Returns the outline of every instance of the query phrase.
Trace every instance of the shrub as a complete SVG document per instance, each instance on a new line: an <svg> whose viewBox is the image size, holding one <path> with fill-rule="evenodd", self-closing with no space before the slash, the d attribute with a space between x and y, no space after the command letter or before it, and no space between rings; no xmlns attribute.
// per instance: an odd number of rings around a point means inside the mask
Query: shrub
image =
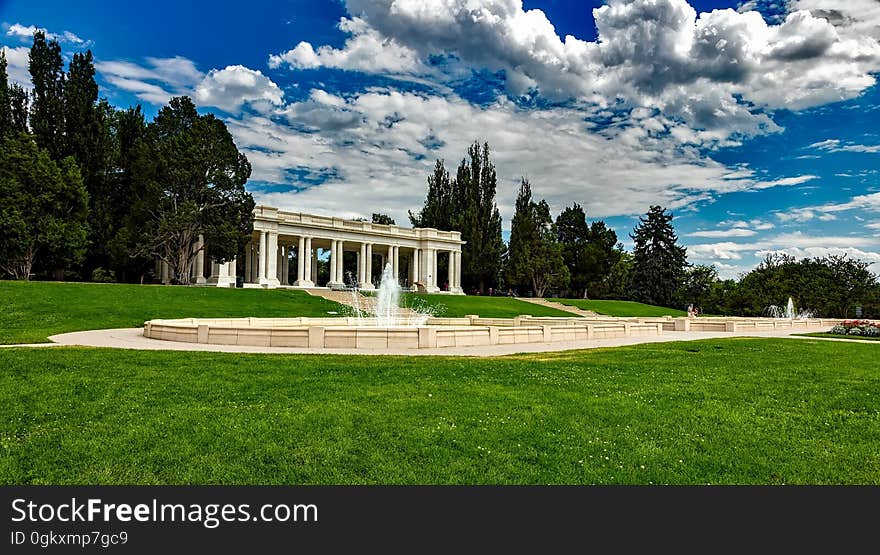
<svg viewBox="0 0 880 555"><path fill-rule="evenodd" d="M846 335L848 331L848 328L842 325L836 325L831 328L830 333L833 334L842 335Z"/></svg>
<svg viewBox="0 0 880 555"><path fill-rule="evenodd" d="M98 267L93 270L92 275L92 281L100 283L111 283L116 281L115 276L115 272L111 270L105 270L104 268Z"/></svg>
<svg viewBox="0 0 880 555"><path fill-rule="evenodd" d="M848 335L860 336L862 335L862 331L859 327L854 327L850 329L849 328Z"/></svg>
<svg viewBox="0 0 880 555"><path fill-rule="evenodd" d="M866 326L863 330L863 335L867 337L880 337L880 327L873 326Z"/></svg>

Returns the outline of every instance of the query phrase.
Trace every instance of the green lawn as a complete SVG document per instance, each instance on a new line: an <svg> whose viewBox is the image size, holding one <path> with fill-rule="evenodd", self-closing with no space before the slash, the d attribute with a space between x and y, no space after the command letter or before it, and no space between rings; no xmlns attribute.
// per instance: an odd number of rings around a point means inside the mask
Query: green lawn
<svg viewBox="0 0 880 555"><path fill-rule="evenodd" d="M825 332L814 332L810 333L798 334L797 335L809 337L817 337L837 339L850 340L859 340L876 341L880 341L880 337L867 337L863 336L843 335L833 334Z"/></svg>
<svg viewBox="0 0 880 555"><path fill-rule="evenodd" d="M574 306L586 310L590 310L602 315L617 317L660 317L668 315L675 316L687 316L686 311L675 309L656 306L630 301L608 300L562 299L550 299L567 305Z"/></svg>
<svg viewBox="0 0 880 555"><path fill-rule="evenodd" d="M421 307L428 307L436 316L451 317L462 317L466 315L474 314L489 318L510 318L520 315L574 317L572 313L561 310L538 305L508 297L466 296L435 294L405 294L403 302L406 306Z"/></svg>
<svg viewBox="0 0 880 555"><path fill-rule="evenodd" d="M300 291L276 290L234 289L108 284L0 281L0 344L44 342L49 335L65 332L93 329L141 326L145 320L157 318L200 317L225 317L326 316L328 311L345 311L345 307Z"/></svg>
<svg viewBox="0 0 880 555"><path fill-rule="evenodd" d="M880 376L875 345L803 340L729 339L484 359L410 357L245 355L63 348L41 349L0 349L0 484L683 484L880 483Z"/></svg>

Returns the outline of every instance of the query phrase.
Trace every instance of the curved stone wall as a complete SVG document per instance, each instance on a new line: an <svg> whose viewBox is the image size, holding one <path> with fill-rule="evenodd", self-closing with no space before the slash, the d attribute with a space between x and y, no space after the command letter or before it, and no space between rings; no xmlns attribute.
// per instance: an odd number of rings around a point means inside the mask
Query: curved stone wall
<svg viewBox="0 0 880 555"><path fill-rule="evenodd" d="M536 318L524 316L509 319L470 316L463 318L432 318L422 327L377 327L375 319L339 318L240 318L153 320L145 323L144 336L152 339L192 343L277 347L367 349L420 349L560 342L659 335L665 331L704 332L772 331L778 329L801 329L806 330L827 328L841 322L837 320L797 320L730 318Z"/></svg>

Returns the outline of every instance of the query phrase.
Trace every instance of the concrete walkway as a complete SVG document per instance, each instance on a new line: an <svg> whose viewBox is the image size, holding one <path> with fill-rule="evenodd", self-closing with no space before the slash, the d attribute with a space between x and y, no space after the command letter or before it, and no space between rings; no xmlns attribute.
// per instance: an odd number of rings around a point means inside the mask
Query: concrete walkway
<svg viewBox="0 0 880 555"><path fill-rule="evenodd" d="M464 356L487 357L526 353L553 352L572 350L626 346L640 344L742 337L765 338L785 338L842 341L836 339L796 336L803 330L780 330L769 332L665 332L658 336L634 337L564 342L470 347L455 347L431 349L395 349L377 350L355 349L318 349L198 344L156 340L144 337L142 327L74 332L56 335L49 338L53 343L3 346L24 348L41 347L73 346L113 348L144 350L191 351L237 353L374 355L441 356ZM880 344L880 342L852 340L841 340L855 342Z"/></svg>
<svg viewBox="0 0 880 555"><path fill-rule="evenodd" d="M594 317L599 316L597 312L582 309L572 305L568 305L543 298L529 297L517 297L515 299L537 305L571 313L583 317Z"/></svg>

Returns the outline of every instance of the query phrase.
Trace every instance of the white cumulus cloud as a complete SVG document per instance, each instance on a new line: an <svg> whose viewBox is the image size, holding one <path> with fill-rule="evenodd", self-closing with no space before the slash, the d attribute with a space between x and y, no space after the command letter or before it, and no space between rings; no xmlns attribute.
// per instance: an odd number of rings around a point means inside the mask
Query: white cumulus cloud
<svg viewBox="0 0 880 555"><path fill-rule="evenodd" d="M345 0L351 19L343 19L342 28L353 35L341 50L302 42L292 50L270 59L275 66L284 62L299 68L324 66L365 71L407 71L419 67L419 60L433 54L452 54L468 65L506 71L508 86L515 95L534 89L551 98L607 103L623 100L633 106L657 108L697 129L715 130L723 135L749 135L780 130L763 109L803 109L855 96L876 82L872 72L880 71L880 44L872 37L841 32L827 20L806 10L790 12L780 24L769 23L756 11L717 10L699 15L685 0L613 0L593 11L599 37L595 43L572 36L561 37L542 10L524 10L521 0Z"/></svg>
<svg viewBox="0 0 880 555"><path fill-rule="evenodd" d="M274 82L259 71L250 69L240 65L235 65L220 69L211 70L197 86L194 91L194 98L198 104L217 107L229 112L235 112L244 104L277 106L283 103L283 92Z"/></svg>

